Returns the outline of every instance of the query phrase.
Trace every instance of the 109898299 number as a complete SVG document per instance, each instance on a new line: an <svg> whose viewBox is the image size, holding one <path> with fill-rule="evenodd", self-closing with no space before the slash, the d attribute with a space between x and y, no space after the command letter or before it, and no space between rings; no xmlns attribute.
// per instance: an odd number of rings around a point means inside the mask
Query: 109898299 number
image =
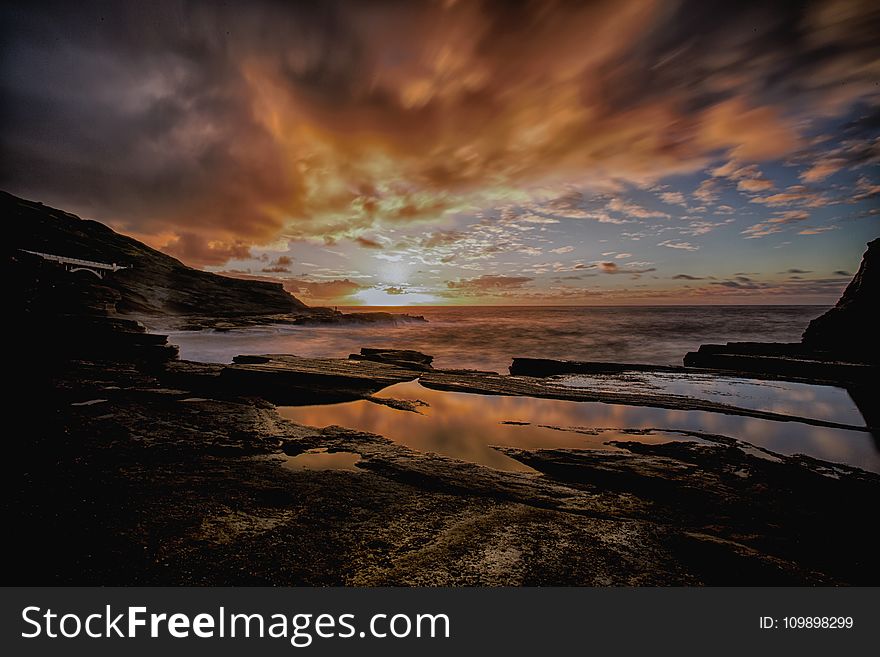
<svg viewBox="0 0 880 657"><path fill-rule="evenodd" d="M852 617L799 616L783 617L783 626L787 629L852 629L854 622Z"/></svg>
<svg viewBox="0 0 880 657"><path fill-rule="evenodd" d="M848 616L785 616L778 620L769 616L763 616L760 620L760 627L763 629L774 629L778 628L791 629L852 629L854 625L854 621L852 617Z"/></svg>

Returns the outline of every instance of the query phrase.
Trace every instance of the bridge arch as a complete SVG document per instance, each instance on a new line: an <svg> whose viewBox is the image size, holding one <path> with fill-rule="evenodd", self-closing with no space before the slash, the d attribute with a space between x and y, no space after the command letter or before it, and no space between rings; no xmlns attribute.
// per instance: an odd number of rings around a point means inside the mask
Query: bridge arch
<svg viewBox="0 0 880 657"><path fill-rule="evenodd" d="M94 275L100 279L103 279L103 275L98 271L94 269L86 267L73 267L67 270L71 273L81 272L88 272Z"/></svg>

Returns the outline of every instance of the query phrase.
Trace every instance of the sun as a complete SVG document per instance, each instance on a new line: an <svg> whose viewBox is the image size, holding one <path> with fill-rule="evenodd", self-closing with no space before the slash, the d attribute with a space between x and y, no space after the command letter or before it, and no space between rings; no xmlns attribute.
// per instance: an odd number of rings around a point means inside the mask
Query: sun
<svg viewBox="0 0 880 657"><path fill-rule="evenodd" d="M394 306L427 305L432 304L437 302L437 298L433 295L425 293L417 292L390 293L384 289L378 288L369 288L358 292L352 296L362 305L369 306Z"/></svg>
<svg viewBox="0 0 880 657"><path fill-rule="evenodd" d="M406 284L410 276L410 266L401 262L385 262L378 269L379 278L384 282L388 284L397 285Z"/></svg>

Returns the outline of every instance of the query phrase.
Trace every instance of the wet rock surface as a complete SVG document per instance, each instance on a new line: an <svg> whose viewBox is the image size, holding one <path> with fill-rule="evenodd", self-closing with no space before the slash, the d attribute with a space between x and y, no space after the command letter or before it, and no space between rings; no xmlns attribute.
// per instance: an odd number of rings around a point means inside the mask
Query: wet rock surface
<svg viewBox="0 0 880 657"><path fill-rule="evenodd" d="M615 385L599 385L588 388L576 388L563 385L557 379L520 376L507 376L491 373L444 370L423 373L419 378L421 385L432 389L466 393L521 396L588 402L599 402L681 410L703 411L780 421L795 421L813 425L864 431L870 430L864 426L836 422L790 414L744 407L685 395L668 394L661 391L647 390L638 385L616 385L626 381L620 378L614 378Z"/></svg>
<svg viewBox="0 0 880 657"><path fill-rule="evenodd" d="M596 450L557 449L529 451L506 448L498 449L556 480L582 488L630 494L645 502L636 515L646 510L657 523L691 524L681 532L682 548L696 552L729 549L730 569L746 578L759 576L769 583L827 583L830 570L846 570L851 582L869 574L876 578L877 570L870 547L869 529L858 519L862 511L848 502L875 494L880 477L846 466L832 465L802 456L783 456L728 437L701 433L702 443L673 441L661 444L621 441L610 441L625 453ZM843 537L839 542L828 537Z"/></svg>
<svg viewBox="0 0 880 657"><path fill-rule="evenodd" d="M878 578L858 500L877 499L878 476L805 458L773 455L730 437L706 435L699 444L674 441L654 446L621 440L618 451L498 449L535 469L533 473L505 472L436 455L419 453L379 436L340 427L308 428L281 419L272 405L259 398L210 398L126 363L78 361L52 372L47 406L13 454L23 471L6 503L19 535L16 560L29 583L130 584L467 585L540 585L801 584L876 583ZM315 449L359 455L354 469L322 471L283 468L284 459ZM56 537L65 536L64 550L58 550Z"/></svg>
<svg viewBox="0 0 880 657"><path fill-rule="evenodd" d="M702 345L697 352L689 352L684 359L684 365L689 366L758 375L770 375L793 380L852 384L869 383L877 380L880 369L877 364L843 359L841 355L826 351L817 351L799 343L791 344L761 343L728 343L724 345Z"/></svg>
<svg viewBox="0 0 880 657"><path fill-rule="evenodd" d="M629 372L687 372L687 368L681 367L625 363L578 361L537 358L515 357L509 369L510 374L514 376L546 377L567 374L619 374Z"/></svg>

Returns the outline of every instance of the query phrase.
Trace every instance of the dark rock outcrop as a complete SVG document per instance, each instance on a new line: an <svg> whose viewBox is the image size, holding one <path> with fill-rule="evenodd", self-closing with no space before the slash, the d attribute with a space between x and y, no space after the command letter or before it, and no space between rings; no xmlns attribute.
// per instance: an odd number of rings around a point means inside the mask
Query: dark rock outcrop
<svg viewBox="0 0 880 657"><path fill-rule="evenodd" d="M849 362L841 360L841 355L832 352L814 350L801 343L727 343L726 345L708 344L700 346L697 352L688 352L684 359L684 364L689 367L709 368L746 374L769 375L798 380L821 382L870 383L876 380L877 369L875 365L859 361Z"/></svg>
<svg viewBox="0 0 880 657"><path fill-rule="evenodd" d="M675 441L655 444L633 441L609 441L617 450L575 449L548 449L528 450L498 446L499 451L532 467L558 483L627 495L644 501L645 506L635 505L633 516L649 505L651 518L661 524L675 518L675 522L692 526L680 538L688 543L689 556L682 558L693 565L701 561L699 556L722 546L731 549L730 566L748 579L758 578L767 583L830 583L821 573L846 571L845 578L875 577L877 570L872 552L859 544L867 538L867 530L861 527L859 512L847 500L862 499L878 490L880 478L875 474L798 455L786 456L725 436L694 433L700 441ZM828 536L846 536L841 542L826 540Z"/></svg>
<svg viewBox="0 0 880 657"><path fill-rule="evenodd" d="M811 321L803 335L803 343L813 349L825 350L846 355L857 360L879 362L878 355L880 351L877 316L880 309L880 237L870 242L857 272L833 309Z"/></svg>
<svg viewBox="0 0 880 657"><path fill-rule="evenodd" d="M16 348L11 355L12 360L25 359L31 363L39 361L41 367L55 367L58 362L83 359L136 362L146 364L156 364L177 357L178 348L168 344L166 335L147 333L145 326L136 320L117 315L114 309L120 298L119 292L91 274L70 274L55 264L26 253L8 254L4 262L5 274L14 284L9 286L10 294L6 299L14 321L11 328Z"/></svg>
<svg viewBox="0 0 880 657"><path fill-rule="evenodd" d="M9 257L18 257L25 250L107 263L115 263L128 267L105 278L98 286L117 296L116 309L122 313L146 315L196 315L218 317L276 314L308 310L304 304L284 290L280 283L230 278L188 267L176 259L149 247L134 239L117 233L99 222L82 219L72 214L0 192L0 207L9 235L6 245ZM80 278L92 276L86 273L75 277Z"/></svg>
<svg viewBox="0 0 880 657"><path fill-rule="evenodd" d="M310 403L327 403L363 399L382 389L395 384L416 379L422 373L420 369L376 361L321 358L306 358L283 354L267 355L246 355L236 356L232 365L226 365L179 361L169 362L164 369L164 380L177 387L187 388L201 394L227 398L234 396L259 397L278 404L292 405Z"/></svg>
<svg viewBox="0 0 880 657"><path fill-rule="evenodd" d="M433 357L414 350L382 349L371 348L361 348L360 354L350 354L348 359L357 360L366 360L389 364L411 369L426 371L433 369L432 365Z"/></svg>

